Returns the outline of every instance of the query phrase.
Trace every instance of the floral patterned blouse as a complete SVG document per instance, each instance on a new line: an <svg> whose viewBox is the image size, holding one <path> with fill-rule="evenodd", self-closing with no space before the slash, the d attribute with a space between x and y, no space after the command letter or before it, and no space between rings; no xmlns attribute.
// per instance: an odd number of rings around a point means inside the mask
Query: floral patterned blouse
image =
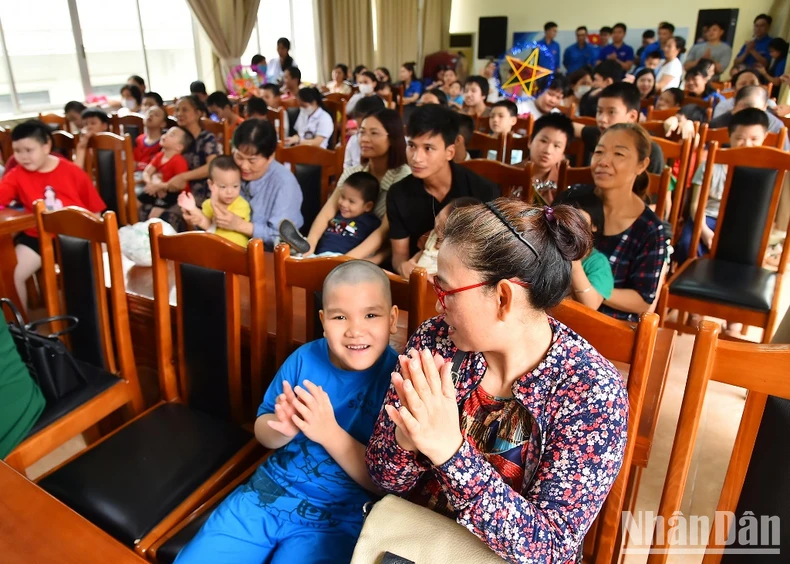
<svg viewBox="0 0 790 564"><path fill-rule="evenodd" d="M513 398L494 398L478 388L487 368L482 353L466 353L458 371L457 396L463 443L459 450L442 466L433 466L425 456L404 450L396 443L393 422L382 408L367 449L366 460L372 479L379 487L455 517L456 521L482 539L491 549L508 562L575 562L585 534L597 515L619 471L627 442L628 400L625 385L617 369L580 336L553 318L548 318L554 335L551 347L539 365L512 385ZM458 350L448 336L448 327L441 316L423 323L411 338L407 348L427 348L451 362ZM397 395L391 386L384 402L399 407ZM480 426L497 426L488 432Z"/></svg>
<svg viewBox="0 0 790 564"><path fill-rule="evenodd" d="M195 143L182 154L189 165L189 170L193 170L206 164L209 156L221 154L220 147L214 135L203 128L200 133L195 139ZM190 189L195 198L197 206L200 207L205 199L209 198L209 191L207 182L207 178L190 181Z"/></svg>

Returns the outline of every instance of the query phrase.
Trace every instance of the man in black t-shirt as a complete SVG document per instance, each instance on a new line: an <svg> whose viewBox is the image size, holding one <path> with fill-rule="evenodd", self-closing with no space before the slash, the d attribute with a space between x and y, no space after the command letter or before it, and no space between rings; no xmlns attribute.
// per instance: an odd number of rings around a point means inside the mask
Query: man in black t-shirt
<svg viewBox="0 0 790 564"><path fill-rule="evenodd" d="M591 157L602 134L608 127L620 123L638 123L640 107L640 93L635 85L624 82L617 82L603 89L598 97L596 118L597 126L584 126L574 122L574 129L576 136L582 139L585 147L585 166L589 166ZM657 143L652 142L650 161L647 171L656 174L661 174L666 164L661 148Z"/></svg>
<svg viewBox="0 0 790 564"><path fill-rule="evenodd" d="M392 264L395 271L407 278L416 265L412 258L417 252L419 239L434 229L435 217L444 206L459 197L473 197L483 202L492 200L499 196L499 188L488 180L453 162L455 154L455 142L459 132L457 116L450 110L438 105L425 105L415 110L410 117L407 127L407 158L413 174L392 185L387 194L387 211L392 249Z"/></svg>

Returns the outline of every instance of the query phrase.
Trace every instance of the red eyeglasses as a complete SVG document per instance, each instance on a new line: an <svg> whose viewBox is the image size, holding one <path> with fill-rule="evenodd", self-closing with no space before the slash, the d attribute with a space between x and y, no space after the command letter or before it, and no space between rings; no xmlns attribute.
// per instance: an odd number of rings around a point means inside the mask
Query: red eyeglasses
<svg viewBox="0 0 790 564"><path fill-rule="evenodd" d="M464 287L450 290L443 290L439 285L437 277L434 275L433 284L434 290L441 305L442 309L446 309L445 300L446 296L455 294L487 285L490 283L486 282L482 282ZM524 287L528 287L529 283L514 279L509 279L510 282Z"/></svg>

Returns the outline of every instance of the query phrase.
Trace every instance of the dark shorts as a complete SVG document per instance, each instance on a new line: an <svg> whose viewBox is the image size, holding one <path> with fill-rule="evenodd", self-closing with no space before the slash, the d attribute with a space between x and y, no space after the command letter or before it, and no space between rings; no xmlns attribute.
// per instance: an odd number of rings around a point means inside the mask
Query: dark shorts
<svg viewBox="0 0 790 564"><path fill-rule="evenodd" d="M14 245L23 245L30 248L35 252L40 255L41 254L40 249L39 239L23 232L17 234L14 238Z"/></svg>

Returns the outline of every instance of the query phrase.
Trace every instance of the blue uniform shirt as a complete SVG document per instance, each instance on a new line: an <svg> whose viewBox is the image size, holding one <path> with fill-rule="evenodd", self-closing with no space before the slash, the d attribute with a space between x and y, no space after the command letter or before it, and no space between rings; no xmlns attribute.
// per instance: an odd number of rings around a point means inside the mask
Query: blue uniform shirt
<svg viewBox="0 0 790 564"><path fill-rule="evenodd" d="M578 43L574 43L563 51L563 64L568 74L587 66L594 67L598 50L594 45L586 42L584 48L579 48Z"/></svg>
<svg viewBox="0 0 790 564"><path fill-rule="evenodd" d="M339 522L362 521L362 506L373 497L356 483L326 451L323 447L299 433L290 442L273 453L258 469L249 484L267 484L267 491L257 491L261 505L280 518L299 523L311 522L316 526L334 526ZM397 362L397 353L389 346L374 365L366 371L345 371L337 368L330 362L327 339L319 339L302 346L289 357L278 371L266 393L257 415L273 413L277 396L282 392L284 380L292 386L304 386L303 381L307 379L324 390L329 396L338 425L363 445L368 442L390 383L390 376Z"/></svg>
<svg viewBox="0 0 790 564"><path fill-rule="evenodd" d="M598 60L602 61L607 59L611 53L616 53L618 60L622 62L633 61L634 59L634 50L628 45L623 43L619 48L612 44L607 45L601 49L598 55Z"/></svg>
<svg viewBox="0 0 790 564"><path fill-rule="evenodd" d="M653 52L658 52L662 59L664 58L663 52L661 48L660 42L656 41L655 42L645 47L642 53L640 61L640 66L644 67L647 59L647 55Z"/></svg>
<svg viewBox="0 0 790 564"><path fill-rule="evenodd" d="M420 95L423 91L423 85L417 80L412 80L407 88L404 89L404 97L410 97L416 94Z"/></svg>
<svg viewBox="0 0 790 564"><path fill-rule="evenodd" d="M551 44L547 44L544 38L537 42L537 44L546 48L552 56L553 60L550 64L547 57L541 53L539 56L539 64L544 67L554 70L558 69L561 64L560 53L561 55L561 47L556 41L552 41Z"/></svg>
<svg viewBox="0 0 790 564"><path fill-rule="evenodd" d="M755 40L755 45L756 51L770 62L770 56L768 47L772 39L770 36L766 35L764 38ZM743 62L748 66L751 66L757 64L757 60L750 53ZM744 44L736 57L741 57L746 51L746 44Z"/></svg>

